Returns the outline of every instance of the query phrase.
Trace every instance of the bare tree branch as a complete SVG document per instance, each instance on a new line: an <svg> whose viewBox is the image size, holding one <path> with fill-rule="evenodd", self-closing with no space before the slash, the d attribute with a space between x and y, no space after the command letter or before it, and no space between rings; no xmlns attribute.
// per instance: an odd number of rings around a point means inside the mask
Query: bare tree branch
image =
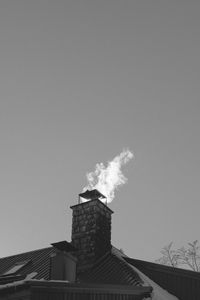
<svg viewBox="0 0 200 300"><path fill-rule="evenodd" d="M187 248L183 247L179 248L180 249L174 250L172 248L172 242L161 250L162 257L156 260L156 262L164 265L168 265L174 267L179 267L185 265L190 269L197 272L200 272L200 248L198 245L198 240L193 241L195 242L188 243L188 247Z"/></svg>

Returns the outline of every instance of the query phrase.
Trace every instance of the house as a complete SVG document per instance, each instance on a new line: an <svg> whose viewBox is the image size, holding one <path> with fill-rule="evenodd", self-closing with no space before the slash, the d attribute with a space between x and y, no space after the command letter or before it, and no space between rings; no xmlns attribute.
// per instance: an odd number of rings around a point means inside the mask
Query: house
<svg viewBox="0 0 200 300"><path fill-rule="evenodd" d="M113 211L100 200L104 196L96 190L92 190L78 195L88 201L71 206L73 212L72 225L72 242L62 241L52 243L50 247L6 257L0 259L0 299L30 300L51 300L70 299L77 300L81 299L94 300L142 300L146 299L161 300L196 300L200 299L200 273L164 266L149 262L134 259L127 256L111 244L111 218Z"/></svg>

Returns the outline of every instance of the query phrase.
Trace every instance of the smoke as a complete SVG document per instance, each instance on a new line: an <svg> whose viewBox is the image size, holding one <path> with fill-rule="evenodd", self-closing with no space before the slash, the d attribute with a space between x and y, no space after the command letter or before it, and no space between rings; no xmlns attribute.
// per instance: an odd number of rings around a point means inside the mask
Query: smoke
<svg viewBox="0 0 200 300"><path fill-rule="evenodd" d="M128 150L123 150L119 155L115 157L112 161L108 162L107 167L105 167L103 163L98 163L96 164L96 168L94 172L87 173L86 178L87 176L88 184L84 189L84 191L88 189L89 190L96 189L104 195L107 199L101 199L101 201L109 203L114 199L115 194L115 190L121 185L126 183L127 179L123 174L121 170L121 167L127 163L128 163L128 161L134 157L132 152ZM84 199L81 200L85 201Z"/></svg>

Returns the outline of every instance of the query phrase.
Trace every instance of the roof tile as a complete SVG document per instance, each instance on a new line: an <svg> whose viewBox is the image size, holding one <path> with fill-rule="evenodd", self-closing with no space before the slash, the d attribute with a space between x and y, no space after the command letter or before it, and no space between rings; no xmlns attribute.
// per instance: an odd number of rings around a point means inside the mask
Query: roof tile
<svg viewBox="0 0 200 300"><path fill-rule="evenodd" d="M12 256L1 258L0 259L0 275L2 275L15 264L21 261L27 260L31 260L31 262L25 266L24 267L24 268L20 270L15 274L25 275L29 274L33 272L38 272L34 279L44 279L48 280L49 278L50 262L50 258L51 254L55 253L55 249L52 247L47 247L49 248L45 248L28 252Z"/></svg>

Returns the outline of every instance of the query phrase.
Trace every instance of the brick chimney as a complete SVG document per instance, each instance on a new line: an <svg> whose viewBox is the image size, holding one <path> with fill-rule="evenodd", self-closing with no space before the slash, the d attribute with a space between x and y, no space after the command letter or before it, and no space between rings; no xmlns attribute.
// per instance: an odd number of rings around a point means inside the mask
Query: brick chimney
<svg viewBox="0 0 200 300"><path fill-rule="evenodd" d="M92 266L96 260L102 256L107 252L111 250L111 214L114 212L99 199L106 197L96 190L86 191L85 193L79 194L79 198L84 198L89 201L81 203L70 207L73 211L72 230L72 244L77 250L76 255L78 259L78 269L81 270Z"/></svg>

